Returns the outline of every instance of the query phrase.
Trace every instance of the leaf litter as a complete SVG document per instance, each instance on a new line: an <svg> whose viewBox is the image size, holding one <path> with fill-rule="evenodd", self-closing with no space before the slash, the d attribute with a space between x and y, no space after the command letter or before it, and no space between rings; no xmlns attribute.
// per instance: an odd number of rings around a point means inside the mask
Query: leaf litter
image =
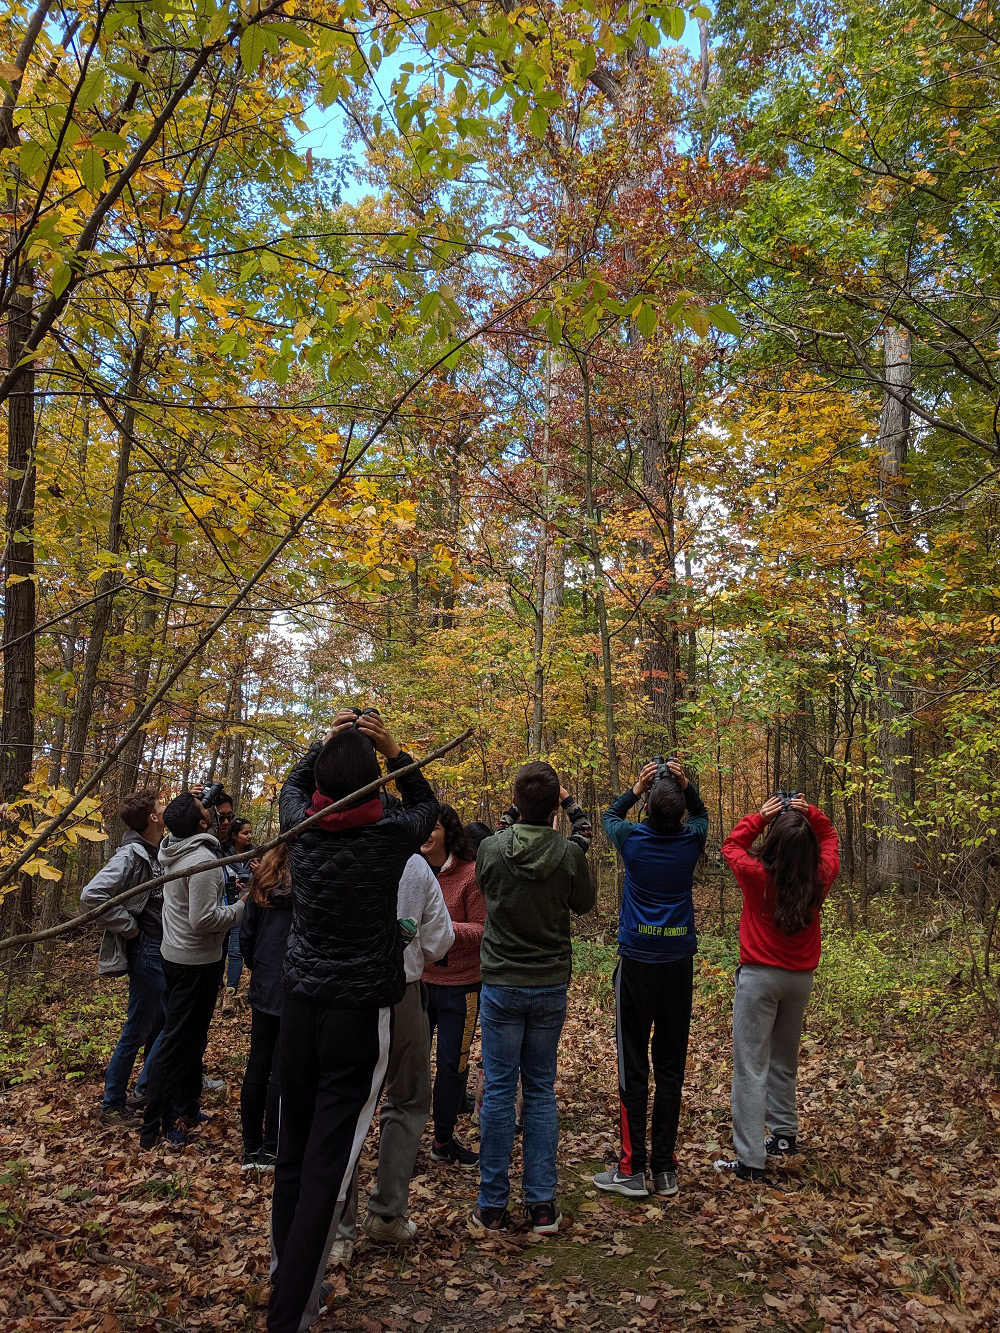
<svg viewBox="0 0 1000 1333"><path fill-rule="evenodd" d="M420 1228L415 1246L400 1254L360 1241L350 1271L335 1270L331 1309L316 1329L497 1333L510 1329L840 1329L854 1333L996 1329L1000 1234L996 1164L1000 1094L982 1074L981 1037L972 1031L934 1047L931 1034L894 1027L875 1039L847 1028L811 1031L803 1043L799 1087L803 1153L773 1171L777 1187L760 1189L716 1176L711 1161L728 1147L729 1037L725 1010L710 993L697 995L678 1150L681 1193L674 1199L627 1200L598 1193L590 1176L616 1157L616 1101L613 1016L589 976L575 978L559 1061L561 1232L542 1240L525 1231L474 1237L466 1224L476 1196L475 1175L431 1163L425 1139L411 1191L411 1213ZM0 1235L6 1255L0 1329L124 1331L263 1328L268 1286L269 1177L240 1172L239 1086L247 1048L249 1017L214 1020L205 1067L226 1077L226 1091L205 1100L212 1118L187 1150L139 1153L136 1130L101 1122L99 1068L68 1069L64 1054L0 1097ZM88 952L74 949L50 1005L70 1021L75 999L93 985ZM362 1200L372 1177L377 1131L372 1130L361 1165Z"/></svg>

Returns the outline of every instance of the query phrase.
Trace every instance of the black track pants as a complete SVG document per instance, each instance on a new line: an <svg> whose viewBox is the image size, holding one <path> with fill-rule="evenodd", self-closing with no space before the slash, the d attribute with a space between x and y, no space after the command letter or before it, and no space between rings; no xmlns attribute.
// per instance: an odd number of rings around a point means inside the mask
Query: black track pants
<svg viewBox="0 0 1000 1333"><path fill-rule="evenodd" d="M358 1160L386 1074L391 1036L392 1008L351 1010L328 1008L285 995L281 1020L278 1060L280 1095L278 1150L272 1205L272 1287L267 1320L269 1333L296 1333L318 1317L319 1289Z"/></svg>
<svg viewBox="0 0 1000 1333"><path fill-rule="evenodd" d="M650 1170L656 1173L675 1169L674 1157L692 1007L693 957L667 963L647 963L620 957L614 978L622 1150L618 1169L628 1176L646 1171L646 1139L650 1045L655 1089L652 1118Z"/></svg>
<svg viewBox="0 0 1000 1333"><path fill-rule="evenodd" d="M202 1063L222 972L221 951L218 963L195 965L178 964L163 958L163 969L166 982L165 1017L146 1091L146 1105L139 1143L144 1147L152 1147L161 1132L168 1133L182 1116L191 1124L197 1119L202 1085Z"/></svg>

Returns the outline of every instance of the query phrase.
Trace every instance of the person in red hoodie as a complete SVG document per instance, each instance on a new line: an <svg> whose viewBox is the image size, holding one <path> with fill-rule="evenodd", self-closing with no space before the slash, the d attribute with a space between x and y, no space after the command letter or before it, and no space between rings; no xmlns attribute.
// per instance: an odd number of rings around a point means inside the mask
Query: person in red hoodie
<svg viewBox="0 0 1000 1333"><path fill-rule="evenodd" d="M436 1071L433 1092L433 1127L432 1160L470 1168L478 1166L479 1156L455 1139L456 1121L465 1101L469 1055L478 1017L481 986L480 952L486 916L485 900L476 880L476 854L456 810L442 803L437 823L420 851L438 878L455 934L455 941L445 958L426 967L423 974L431 1033L437 1032Z"/></svg>
<svg viewBox="0 0 1000 1333"><path fill-rule="evenodd" d="M744 893L740 923L740 963L737 970L733 1023L734 1062L731 1101L736 1159L716 1161L715 1168L745 1181L763 1181L767 1156L779 1158L797 1151L796 1074L802 1025L821 949L820 910L839 871L838 835L828 818L801 795L777 794L766 801L759 812L743 818L722 845L722 854ZM762 833L766 835L757 853L750 850Z"/></svg>

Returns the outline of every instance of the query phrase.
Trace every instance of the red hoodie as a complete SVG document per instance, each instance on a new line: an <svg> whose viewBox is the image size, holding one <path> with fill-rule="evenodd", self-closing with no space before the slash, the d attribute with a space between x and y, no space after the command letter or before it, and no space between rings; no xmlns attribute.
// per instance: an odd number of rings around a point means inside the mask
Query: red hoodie
<svg viewBox="0 0 1000 1333"><path fill-rule="evenodd" d="M453 925L455 940L447 955L447 966L431 964L424 969L423 980L426 984L471 987L481 982L480 953L486 915L485 900L476 880L476 863L451 856L438 874L439 883Z"/></svg>
<svg viewBox="0 0 1000 1333"><path fill-rule="evenodd" d="M743 894L743 907L740 920L740 963L774 966L793 971L812 971L818 965L821 951L820 910L816 911L812 920L804 929L793 935L784 934L774 924L771 876L758 857L751 853L750 848L767 826L758 812L743 819L722 844L722 854L737 880ZM824 901L840 869L838 836L832 824L818 808L809 805L807 816L819 843L819 876L823 889Z"/></svg>

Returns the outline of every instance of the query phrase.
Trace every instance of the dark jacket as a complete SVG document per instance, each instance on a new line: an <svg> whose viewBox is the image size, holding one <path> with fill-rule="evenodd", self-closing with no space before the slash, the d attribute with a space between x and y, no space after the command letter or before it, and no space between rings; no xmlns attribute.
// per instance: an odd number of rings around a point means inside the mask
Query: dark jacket
<svg viewBox="0 0 1000 1333"><path fill-rule="evenodd" d="M529 988L565 985L570 979L572 959L570 914L588 912L594 905L595 895L585 855L577 843L545 825L520 823L483 841L477 856L477 878L486 901L487 915L481 953L482 979L486 985Z"/></svg>
<svg viewBox="0 0 1000 1333"><path fill-rule="evenodd" d="M427 839L438 817L438 803L426 779L419 770L397 781L403 804L384 811L381 818L332 831L313 825L289 844L294 916L286 953L284 986L298 998L336 1008L388 1007L405 995L404 944L397 922L397 891L405 864ZM314 766L321 747L317 743L291 771L282 790L279 805L281 829L286 830L307 817L314 793ZM390 772L414 762L403 753L386 763Z"/></svg>
<svg viewBox="0 0 1000 1333"><path fill-rule="evenodd" d="M292 921L292 900L290 892L271 893L268 907L262 907L251 898L247 899L246 910L239 931L240 951L245 965L250 970L249 1001L253 1008L274 1016L281 1015L283 992L282 980L287 940Z"/></svg>
<svg viewBox="0 0 1000 1333"><path fill-rule="evenodd" d="M676 834L658 834L646 823L638 824L624 817L639 798L628 788L603 815L604 829L621 853L625 869L622 903L619 915L619 955L638 961L658 963L679 961L697 952L693 899L693 873L706 844L709 816L694 784L690 782L685 790L686 821Z"/></svg>

